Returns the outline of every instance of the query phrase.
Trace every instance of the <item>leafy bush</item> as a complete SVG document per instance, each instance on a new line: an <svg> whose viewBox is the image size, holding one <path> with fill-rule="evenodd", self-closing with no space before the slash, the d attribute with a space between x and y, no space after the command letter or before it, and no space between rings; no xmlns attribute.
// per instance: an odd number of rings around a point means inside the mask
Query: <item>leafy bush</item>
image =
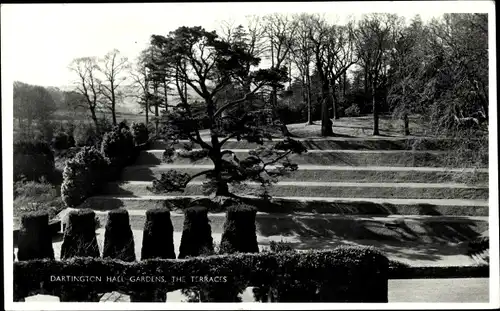
<svg viewBox="0 0 500 311"><path fill-rule="evenodd" d="M36 140L34 141L19 141L14 143L14 155L13 159L14 181L24 180L33 181L38 181L42 178L51 179L55 169L54 155L48 143Z"/></svg>
<svg viewBox="0 0 500 311"><path fill-rule="evenodd" d="M49 217L48 213L42 212L30 212L30 213L23 215L21 219L22 225L18 237L18 260L25 260L42 259L46 258L50 259L54 259L54 251L52 245L52 235L49 226Z"/></svg>
<svg viewBox="0 0 500 311"><path fill-rule="evenodd" d="M166 259L171 258L175 258L175 254L173 236L173 231L174 231L170 215L170 211L166 209L151 209L146 211L146 221L144 226L142 247L141 252L141 260L156 258L162 258Z"/></svg>
<svg viewBox="0 0 500 311"><path fill-rule="evenodd" d="M278 242L272 241L270 243L270 251L275 252L281 252L292 251L294 250L291 244L283 241Z"/></svg>
<svg viewBox="0 0 500 311"><path fill-rule="evenodd" d="M50 261L36 260L28 262L15 262L13 271L14 275L14 301L18 301L30 294L40 292L60 294L81 285L90 291L104 292L121 291L127 293L145 293L157 290L173 291L200 285L199 280L193 280L191 276L218 276L218 281L201 283L202 285L233 284L243 284L245 287L264 284L273 287L277 284L294 280L310 287L317 294L306 301L341 302L388 302L388 288L389 260L384 256L371 248L347 247L340 247L329 251L289 252L276 253L270 252L247 254L237 254L190 258L182 260L174 259L154 259L132 263L96 258L76 258L70 261ZM76 283L46 282L50 275L85 275L90 268L92 275L104 279L108 276L121 276L126 282L88 282ZM139 276L158 276L156 280L145 282L136 281ZM171 277L184 277L186 282L178 282Z"/></svg>
<svg viewBox="0 0 500 311"><path fill-rule="evenodd" d="M185 210L185 215L182 235L178 258L195 257L204 254L213 254L214 250L213 241L208 216L208 209L202 206L194 206Z"/></svg>
<svg viewBox="0 0 500 311"><path fill-rule="evenodd" d="M345 116L350 117L356 117L360 116L361 112L358 105L356 104L352 104L352 105L346 108L344 112Z"/></svg>
<svg viewBox="0 0 500 311"><path fill-rule="evenodd" d="M58 131L55 135L52 140L52 145L55 150L59 151L68 149L75 146L75 141L73 136L68 134L68 133L62 131Z"/></svg>
<svg viewBox="0 0 500 311"><path fill-rule="evenodd" d="M97 131L94 125L87 123L79 123L75 128L73 134L76 146L80 147L89 146L99 146L100 142L101 142L102 138Z"/></svg>
<svg viewBox="0 0 500 311"><path fill-rule="evenodd" d="M73 210L68 213L68 222L65 228L63 242L61 248L61 259L67 259L75 257L95 257L99 258L100 254L95 233L95 212L89 209L82 209L78 210Z"/></svg>
<svg viewBox="0 0 500 311"><path fill-rule="evenodd" d="M108 167L108 162L98 150L92 147L83 147L75 156L75 157L67 161L63 173L63 182L61 188L61 193L63 201L67 206L72 207L79 205L88 197L98 192L106 180L106 174Z"/></svg>
<svg viewBox="0 0 500 311"><path fill-rule="evenodd" d="M125 127L121 127L119 126L114 128L112 132L108 132L104 135L101 147L101 153L110 160L111 164L121 167L128 164L133 154L134 150L134 146L133 137L130 131Z"/></svg>
<svg viewBox="0 0 500 311"><path fill-rule="evenodd" d="M109 212L105 230L105 234L103 254L104 258L108 257L125 261L135 261L134 239L130 225L128 212L124 209L116 209Z"/></svg>
<svg viewBox="0 0 500 311"><path fill-rule="evenodd" d="M56 129L56 124L50 121L46 120L44 120L39 123L37 127L38 132L39 132L36 136L37 139L49 143L51 142L54 136L54 133Z"/></svg>
<svg viewBox="0 0 500 311"><path fill-rule="evenodd" d="M221 238L221 249L223 253L245 252L249 252L251 253L259 251L257 240L255 221L257 211L254 207L244 204L228 206L226 220L224 224L224 231Z"/></svg>
<svg viewBox="0 0 500 311"><path fill-rule="evenodd" d="M147 143L149 138L149 132L147 126L143 123L139 123L133 122L132 125L132 133L134 141L136 145L141 145Z"/></svg>

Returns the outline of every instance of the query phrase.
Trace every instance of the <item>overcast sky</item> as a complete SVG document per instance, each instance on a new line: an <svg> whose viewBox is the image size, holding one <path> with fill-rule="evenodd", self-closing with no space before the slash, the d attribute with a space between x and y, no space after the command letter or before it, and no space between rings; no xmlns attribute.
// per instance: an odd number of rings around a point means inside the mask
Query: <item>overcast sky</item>
<svg viewBox="0 0 500 311"><path fill-rule="evenodd" d="M222 20L232 20L237 23L245 22L245 15L264 15L270 13L294 13L305 12L326 14L329 19L343 20L350 14L359 18L363 13L378 12L389 12L401 14L408 19L419 13L425 21L446 12L463 12L474 11L479 12L489 9L476 2L429 2L390 2L340 3L336 2L306 3L180 3L154 4L39 4L2 5L2 52L8 57L9 79L45 86L63 86L72 84L74 76L67 68L73 58L87 56L102 56L107 52L115 48L130 59L135 60L141 50L145 48L152 34L166 34L180 26L202 26L209 30L215 30Z"/></svg>

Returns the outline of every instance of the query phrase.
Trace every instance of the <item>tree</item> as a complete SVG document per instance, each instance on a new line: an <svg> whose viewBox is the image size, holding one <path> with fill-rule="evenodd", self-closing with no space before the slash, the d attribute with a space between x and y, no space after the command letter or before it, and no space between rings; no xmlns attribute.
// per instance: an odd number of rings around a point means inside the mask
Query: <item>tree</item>
<svg viewBox="0 0 500 311"><path fill-rule="evenodd" d="M116 109L117 101L118 103L124 94L120 90L120 84L127 79L122 75L129 66L127 57L120 57L120 52L115 49L106 54L101 61L103 65L99 68L104 77L103 81L101 81L100 89L104 98L106 99L106 106L111 112L113 125L117 125L116 114Z"/></svg>
<svg viewBox="0 0 500 311"><path fill-rule="evenodd" d="M359 21L356 36L356 48L357 56L364 71L365 77L365 93L371 92L373 119L373 135L379 135L379 104L376 97L377 93L378 85L381 81L381 77L383 73L391 46L390 34L398 21L398 16L394 14L380 13L367 14Z"/></svg>
<svg viewBox="0 0 500 311"><path fill-rule="evenodd" d="M235 117L223 118L224 112L243 103L250 98L255 98L257 92L266 86L277 88L282 87L281 81L286 80L286 72L275 68L246 71L245 67L248 62L257 67L260 60L245 49L221 40L216 33L207 31L201 27L180 27L166 37L154 35L151 40L161 47L163 61L171 67L175 73L175 82L178 90L180 101L164 119L165 139L171 143L163 155L168 162L181 153L175 151L174 146L180 138L187 137L191 143L199 146L202 150L196 150L186 147L183 153L193 160L209 157L214 164L213 168L190 176L173 170L163 174L160 179L153 182L153 189L165 191L182 191L192 179L203 175L209 179L205 184L206 192L222 196L230 196L228 184L236 184L249 180L259 181L263 185L268 185L274 178L298 167L288 160L290 153L302 153L305 149L300 143L290 139L278 142L270 147L264 146L251 152L250 156L240 161L232 151L223 149L225 143L234 138L263 144L265 138L270 138L276 126L280 126L280 122L269 120L269 111L263 107ZM250 81L250 91L237 98L221 101L217 96L225 87L239 81ZM202 100L189 103L181 88L181 83L186 83ZM208 128L208 141L199 133L202 128ZM220 122L224 124L224 128L219 127ZM272 167L278 165L283 160L280 167Z"/></svg>
<svg viewBox="0 0 500 311"><path fill-rule="evenodd" d="M145 114L145 124L147 125L149 122L149 112L150 107L149 102L151 96L150 91L149 80L149 76L147 70L147 65L149 54L148 49L141 51L141 52L134 65L129 68L130 70L129 75L132 81L132 88L133 86L135 96L138 100L138 105L142 108L141 113L144 112Z"/></svg>
<svg viewBox="0 0 500 311"><path fill-rule="evenodd" d="M416 112L423 112L419 104L420 100L420 94L423 93L422 64L424 51L422 44L425 38L423 24L420 16L416 16L408 27L395 29L393 33L394 37L393 39L394 45L390 55L390 80L388 94L388 99L393 109L394 116L403 120L404 126L404 135L410 135L409 120L409 114Z"/></svg>
<svg viewBox="0 0 500 311"><path fill-rule="evenodd" d="M70 65L70 70L74 71L78 75L78 79L76 82L76 91L84 96L85 100L84 104L77 105L88 110L95 125L97 130L99 130L99 126L96 112L99 104L102 99L102 92L101 88L102 84L97 76L100 70L95 57L83 57L74 59Z"/></svg>
<svg viewBox="0 0 500 311"><path fill-rule="evenodd" d="M30 135L32 128L33 121L46 121L57 108L54 99L50 94L48 90L41 86L31 85L17 81L15 81L13 87L13 95L14 117L18 120L19 128L26 131L26 134Z"/></svg>
<svg viewBox="0 0 500 311"><path fill-rule="evenodd" d="M307 107L307 124L312 126L313 122L312 119L311 78L311 73L310 68L312 60L313 54L312 44L309 37L310 21L309 15L305 14L296 15L295 17L297 25L296 37L293 48L291 49L294 62L299 71L301 77L303 94Z"/></svg>
<svg viewBox="0 0 500 311"><path fill-rule="evenodd" d="M287 15L281 15L276 13L264 16L265 29L265 33L268 40L271 64L272 69L288 71L292 69L285 66L285 62L289 60L297 27L297 23ZM273 85L271 93L271 106L273 111L278 111L277 107L278 103L278 88ZM282 122L282 131L284 136L291 136L291 134L286 126L285 122ZM283 119L283 116L279 116Z"/></svg>

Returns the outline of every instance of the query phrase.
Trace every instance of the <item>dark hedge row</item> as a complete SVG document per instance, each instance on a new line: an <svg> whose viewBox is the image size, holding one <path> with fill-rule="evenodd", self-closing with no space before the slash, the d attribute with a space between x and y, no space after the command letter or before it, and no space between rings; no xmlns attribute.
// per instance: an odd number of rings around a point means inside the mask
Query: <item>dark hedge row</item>
<svg viewBox="0 0 500 311"><path fill-rule="evenodd" d="M46 258L50 259L54 259L54 251L52 245L52 233L49 227L49 215L45 212L32 212L22 216L21 221L22 225L18 233L18 260L25 260L42 259Z"/></svg>
<svg viewBox="0 0 500 311"><path fill-rule="evenodd" d="M314 290L314 294L307 297L297 297L298 301L357 302L387 302L388 271L388 258L369 248L340 247L331 251L313 251L301 253L291 252L274 253L270 252L247 254L220 255L185 259L154 259L130 263L122 261L91 258L75 258L65 261L37 260L14 263L14 300L19 301L30 295L41 292L62 297L63 292L86 289L93 292L106 292L117 291L134 295L157 291L171 291L197 286L201 280L190 278L194 276L210 276L214 288L234 283L259 286L266 284L271 287L279 287L292 281ZM80 282L67 282L51 280L51 276L73 276L80 277ZM101 279L88 282L83 279L90 274ZM119 282L108 277L121 277ZM178 282L181 277L185 282Z"/></svg>
<svg viewBox="0 0 500 311"><path fill-rule="evenodd" d="M185 210L185 215L178 259L182 259L188 257L195 257L204 254L213 254L214 252L213 239L211 233L211 228L208 217L208 210L202 206L194 206Z"/></svg>
<svg viewBox="0 0 500 311"><path fill-rule="evenodd" d="M41 141L20 141L14 143L13 147L14 151L13 163L14 181L18 181L22 179L38 181L43 177L49 180L51 179L55 169L55 164L54 155L48 143Z"/></svg>

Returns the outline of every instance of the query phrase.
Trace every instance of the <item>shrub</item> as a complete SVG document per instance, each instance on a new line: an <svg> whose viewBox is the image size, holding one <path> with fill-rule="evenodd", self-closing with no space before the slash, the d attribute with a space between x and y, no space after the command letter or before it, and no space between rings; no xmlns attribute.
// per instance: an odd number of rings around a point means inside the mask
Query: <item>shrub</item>
<svg viewBox="0 0 500 311"><path fill-rule="evenodd" d="M257 211L254 207L243 204L238 205L234 205L227 208L226 220L224 224L224 231L221 238L221 249L223 253L246 252L259 252L256 234L255 220Z"/></svg>
<svg viewBox="0 0 500 311"><path fill-rule="evenodd" d="M344 112L346 117L356 117L360 116L361 112L357 104L351 104L351 106L347 107Z"/></svg>
<svg viewBox="0 0 500 311"><path fill-rule="evenodd" d="M108 168L108 163L107 161L98 150L92 147L83 147L75 156L75 157L67 161L63 173L63 182L61 188L61 193L63 201L67 206L72 207L79 205L88 197L98 192L106 179L106 172Z"/></svg>
<svg viewBox="0 0 500 311"><path fill-rule="evenodd" d="M75 141L73 136L65 132L60 131L55 134L52 140L52 145L55 150L59 151L66 150L70 148L75 146Z"/></svg>
<svg viewBox="0 0 500 311"><path fill-rule="evenodd" d="M141 145L147 143L149 138L149 132L147 126L143 123L139 123L133 122L132 125L132 134L136 145Z"/></svg>
<svg viewBox="0 0 500 311"><path fill-rule="evenodd" d="M104 258L108 257L125 261L135 261L135 257L134 240L132 231L130 225L128 212L124 209L118 209L109 211L105 231L105 236L103 254Z"/></svg>
<svg viewBox="0 0 500 311"><path fill-rule="evenodd" d="M42 141L38 141L23 141L15 142L13 147L14 155L13 159L14 181L18 181L23 179L31 181L39 181L43 177L51 179L55 169L54 155L48 143Z"/></svg>
<svg viewBox="0 0 500 311"><path fill-rule="evenodd" d="M37 127L39 134L37 134L37 139L49 143L52 141L56 127L56 124L47 120L44 120L39 123Z"/></svg>
<svg viewBox="0 0 500 311"><path fill-rule="evenodd" d="M209 276L218 277L219 283L213 281L209 284L231 284L235 282L250 286L266 284L272 287L278 282L286 282L292 279L310 286L318 294L313 297L314 301L335 302L388 302L388 279L389 263L387 258L373 249L353 247L339 247L331 251L286 252L281 253L265 252L257 254L238 254L191 258L183 260L171 259L153 259L145 261L130 263L114 260L106 260L95 258L76 258L71 261L46 261L40 260L14 263L14 300L18 301L34 292L47 292L60 293L80 283L89 290L104 292L121 291L127 293L143 293L159 290L173 291L198 285L200 281L194 280L190 276ZM75 283L45 282L52 275L86 275L88 270L92 271L92 275L102 277L103 281L108 276L121 276L126 282L91 282ZM158 276L157 280L137 282L137 276ZM186 282L174 281L171 276L184 277Z"/></svg>
<svg viewBox="0 0 500 311"><path fill-rule="evenodd" d="M100 254L95 233L95 212L89 209L82 209L78 210L69 211L68 218L68 222L65 228L63 242L61 248L61 259L67 259L75 257L100 257Z"/></svg>
<svg viewBox="0 0 500 311"><path fill-rule="evenodd" d="M170 211L166 209L151 209L146 211L146 221L144 226L142 247L141 252L141 260L156 258L175 258L174 242L173 237L173 231L174 231L170 215Z"/></svg>
<svg viewBox="0 0 500 311"><path fill-rule="evenodd" d="M111 164L121 167L128 164L133 154L134 150L134 146L133 137L131 133L127 128L123 127L121 128L118 126L113 129L113 131L109 132L104 135L103 140L101 146L101 153L110 160Z"/></svg>
<svg viewBox="0 0 500 311"><path fill-rule="evenodd" d="M25 260L42 259L46 258L50 259L54 259L54 251L52 245L52 235L49 226L49 215L45 212L31 212L22 216L21 221L22 225L18 235L18 260Z"/></svg>
<svg viewBox="0 0 500 311"><path fill-rule="evenodd" d="M270 251L275 252L281 252L292 251L294 250L291 244L283 241L278 242L272 241L270 243Z"/></svg>
<svg viewBox="0 0 500 311"><path fill-rule="evenodd" d="M208 216L208 209L202 206L194 206L185 210L185 215L182 235L178 258L195 257L204 254L213 254L214 250L213 241Z"/></svg>
<svg viewBox="0 0 500 311"><path fill-rule="evenodd" d="M87 123L79 123L75 128L73 134L76 146L80 147L89 146L99 146L102 139L96 129L94 125Z"/></svg>

